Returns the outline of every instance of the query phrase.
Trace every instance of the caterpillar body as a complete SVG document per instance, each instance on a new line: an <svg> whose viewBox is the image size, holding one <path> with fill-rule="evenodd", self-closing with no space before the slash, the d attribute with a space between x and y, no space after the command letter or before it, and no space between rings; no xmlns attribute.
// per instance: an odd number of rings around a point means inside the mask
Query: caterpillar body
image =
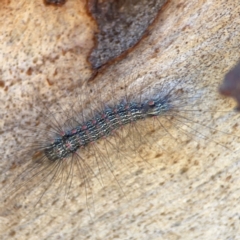
<svg viewBox="0 0 240 240"><path fill-rule="evenodd" d="M92 119L82 125L62 133L62 136L58 136L50 145L46 146L44 150L44 154L47 159L52 162L64 159L70 155L75 153L79 148L84 147L92 142L96 141L102 137L109 135L113 131L124 125L149 117L156 116L160 115L169 110L170 110L170 106L168 104L167 99L159 99L155 100L151 100L146 103L139 103L133 102L129 104L127 103L121 103L114 108L107 108L104 112L97 115Z"/></svg>

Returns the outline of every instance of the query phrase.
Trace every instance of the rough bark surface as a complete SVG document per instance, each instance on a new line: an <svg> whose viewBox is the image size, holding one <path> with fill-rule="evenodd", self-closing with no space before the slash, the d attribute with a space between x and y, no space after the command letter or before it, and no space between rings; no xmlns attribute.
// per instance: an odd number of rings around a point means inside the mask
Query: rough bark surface
<svg viewBox="0 0 240 240"><path fill-rule="evenodd" d="M187 142L171 154L164 152L159 156L148 148L142 150L150 165L143 163L138 153L134 159L137 166L128 174L119 166L119 172L115 173L123 187L124 197L117 183L110 178L106 180L104 186L98 184L94 185L94 204L93 217L89 217L89 210L86 206L84 187L74 186L75 195L68 199L64 199L64 193L57 195L45 194L43 202L32 209L28 208L38 190L20 200L14 199L17 203L12 207L12 202L5 202L0 208L0 239L237 239L240 234L239 225L239 199L240 195L239 184L240 177L239 164L239 142L228 142L233 135L240 135L238 127L239 115L233 110L235 103L218 95L217 87L221 82L226 72L234 66L239 59L240 25L240 9L238 1L212 0L203 0L179 1L171 0L163 8L154 24L149 30L149 35L145 38L122 60L113 64L100 73L93 81L82 88L81 95L87 99L85 88L94 88L96 99L101 92L103 100L108 100L112 95L105 90L116 84L114 98L118 97L117 89L124 85L132 86L133 94L139 85L153 88L158 81L170 81L177 78L188 84L192 80L192 88L200 88L205 85L204 93L206 97L213 96L207 103L203 100L203 104L211 110L206 114L199 115L199 122L233 134L222 134L221 141L225 142L229 149L213 144L216 132L212 133L209 141L203 141L199 144L194 141ZM18 124L27 124L38 119L34 112L29 119L27 107L35 97L54 106L58 101L64 107L69 106L68 97L78 93L80 88L92 74L87 58L94 44L93 38L96 25L86 12L86 2L82 1L69 0L61 7L45 6L42 1L30 0L6 0L1 2L0 13L0 51L1 73L0 86L1 116L0 123L1 133L0 137L1 149L1 183L4 187L10 178L22 171L21 167L13 168L12 150L18 142L24 141L24 130L18 128ZM41 107L40 102L35 102L35 108ZM4 189L0 196L8 194Z"/></svg>

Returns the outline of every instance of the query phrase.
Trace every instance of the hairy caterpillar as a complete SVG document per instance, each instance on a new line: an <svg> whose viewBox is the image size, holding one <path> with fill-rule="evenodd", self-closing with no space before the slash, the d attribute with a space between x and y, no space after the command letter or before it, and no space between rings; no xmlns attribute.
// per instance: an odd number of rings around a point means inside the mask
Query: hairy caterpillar
<svg viewBox="0 0 240 240"><path fill-rule="evenodd" d="M31 127L25 127L28 131L15 156L19 161L19 167L24 166L21 174L13 181L12 190L4 194L7 203L31 194L38 197L27 205L37 204L42 201L47 204L44 195L58 193L59 197L58 201L62 202L64 198L80 194L80 196L86 195L88 204L94 204L92 197L97 184L103 186L110 181L116 182L116 186L120 191L120 195L126 195L125 187L125 178L131 179L131 175L139 168L153 168L152 163L144 152L147 147L149 152L155 153L153 166L166 164L165 155L172 156L178 151L179 155L175 161L180 161L183 150L181 146L195 144L193 149L197 150L199 143L207 144L207 148L221 148L224 152L236 148L236 141L239 137L230 132L220 130L208 125L208 121L211 121L211 111L206 104L210 96L206 96L207 86L199 88L192 84L187 84L182 80L173 81L157 81L152 88L144 87L128 86L123 82L114 80L111 84L100 87L105 91L99 94L98 101L91 101L98 91L94 84L84 85L80 92L84 91L88 97L84 99L81 95L68 98L70 105L64 106L61 101L52 107L44 106L40 112L40 119ZM115 91L120 91L122 96L119 100L114 97ZM207 116L206 122L199 122L200 116ZM136 156L141 159L141 163L135 163ZM227 112L212 111L223 115ZM129 171L128 177L122 177ZM31 106L32 111L36 111L35 107ZM79 194L73 191L79 189ZM120 177L118 171L122 173Z"/></svg>

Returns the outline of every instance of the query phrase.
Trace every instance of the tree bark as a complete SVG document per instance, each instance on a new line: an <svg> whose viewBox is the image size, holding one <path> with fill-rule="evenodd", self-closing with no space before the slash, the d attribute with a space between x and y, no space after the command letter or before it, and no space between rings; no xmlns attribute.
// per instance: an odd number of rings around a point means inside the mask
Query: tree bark
<svg viewBox="0 0 240 240"><path fill-rule="evenodd" d="M1 6L0 28L1 34L0 46L1 76L0 82L1 112L1 181L4 200L9 191L4 188L10 180L20 174L24 167L14 167L14 163L23 160L13 158L16 145L23 142L26 134L24 129L18 126L39 121L36 111L27 109L33 104L35 109L40 109L44 102L52 111L60 103L62 109L71 110L71 104L84 98L82 108L86 109L92 101L100 104L99 97L104 102L120 100L123 93L122 89L127 86L130 95L135 96L143 89L152 91L160 85L169 84L177 79L181 85L180 90L188 93L201 92L201 98L196 108L205 110L194 113L195 106L191 108L194 121L185 119L181 129L174 128L181 144L171 147L176 141L168 134L169 142L159 139L158 145L164 146L164 150L159 152L156 141L148 143L153 149L143 143L141 151L132 153L130 148L132 138L125 141L129 147L124 153L130 160L130 164L122 166L122 162L114 159L115 175L103 174L104 186L94 180L93 193L87 201L95 206L86 205L85 185L74 184L69 198L65 199L66 194L65 189L54 195L50 189L44 196L44 201L31 210L29 207L38 191L37 187L30 195L24 195L12 208L12 201L6 201L1 208L1 235L3 239L150 239L235 239L240 233L238 225L240 208L239 203L240 192L238 187L240 175L238 167L239 159L238 145L240 133L238 125L239 115L233 109L235 104L232 100L221 97L218 93L218 87L225 75L236 63L239 59L240 25L240 8L237 1L212 0L170 1L163 7L154 23L148 30L148 34L128 54L99 71L95 78L88 81L94 73L86 59L94 45L94 34L97 28L93 20L86 11L86 2L68 0L62 7L46 6L40 1L2 1ZM161 129L156 130L157 136L161 136ZM188 133L184 124L189 124ZM89 99L90 88L93 92ZM88 161L94 161L90 156Z"/></svg>

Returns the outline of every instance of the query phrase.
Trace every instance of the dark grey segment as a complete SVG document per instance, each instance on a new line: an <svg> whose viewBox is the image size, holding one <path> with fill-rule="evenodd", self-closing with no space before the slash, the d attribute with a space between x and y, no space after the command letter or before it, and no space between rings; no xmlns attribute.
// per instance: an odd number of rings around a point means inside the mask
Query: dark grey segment
<svg viewBox="0 0 240 240"><path fill-rule="evenodd" d="M89 59L94 69L99 68L110 60L116 58L131 47L135 45L141 38L150 24L151 24L156 17L158 12L166 1L167 0L110 0L106 1L90 0L90 11L97 22L99 31L96 36L97 40L97 44L91 54Z"/></svg>

